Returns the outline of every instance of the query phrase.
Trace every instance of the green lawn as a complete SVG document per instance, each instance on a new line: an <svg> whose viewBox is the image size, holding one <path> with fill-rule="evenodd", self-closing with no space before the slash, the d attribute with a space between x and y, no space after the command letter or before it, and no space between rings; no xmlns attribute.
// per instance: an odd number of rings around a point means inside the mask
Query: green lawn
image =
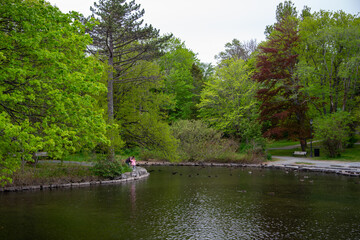
<svg viewBox="0 0 360 240"><path fill-rule="evenodd" d="M296 145L301 143L299 141L283 140L277 140L279 141L274 141L268 144L267 147L270 148L277 148L282 147Z"/></svg>
<svg viewBox="0 0 360 240"><path fill-rule="evenodd" d="M336 158L332 158L331 160L344 161L348 161L359 162L360 160L360 145L356 144L353 148L349 148L345 149L345 150L341 155L341 156ZM330 159L325 157L327 156L323 156L320 154L321 157L315 159L324 160L328 160Z"/></svg>
<svg viewBox="0 0 360 240"><path fill-rule="evenodd" d="M327 160L348 161L352 161L356 162L360 161L360 145L355 145L354 148L347 148L341 155L341 157L333 158L326 157L324 153L320 147L320 143L313 143L313 149L316 148L320 148L320 157L313 157L314 160ZM269 153L273 156L293 156L293 152L296 151L301 151L300 147L293 149L284 149L268 150ZM310 144L308 144L308 146L307 151L310 152ZM310 157L310 154L308 154L307 157Z"/></svg>

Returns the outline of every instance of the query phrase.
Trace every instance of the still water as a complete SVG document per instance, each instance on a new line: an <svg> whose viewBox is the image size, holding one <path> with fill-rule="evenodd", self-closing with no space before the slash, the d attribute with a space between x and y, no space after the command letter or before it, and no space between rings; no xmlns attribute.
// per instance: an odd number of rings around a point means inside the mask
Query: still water
<svg viewBox="0 0 360 240"><path fill-rule="evenodd" d="M67 239L242 239L360 239L360 179L341 176L314 173L290 172L279 170L240 168L162 167L147 167L151 174L149 178L135 182L117 185L93 186L86 188L67 189L14 193L0 193L0 239L44 239L48 240Z"/></svg>

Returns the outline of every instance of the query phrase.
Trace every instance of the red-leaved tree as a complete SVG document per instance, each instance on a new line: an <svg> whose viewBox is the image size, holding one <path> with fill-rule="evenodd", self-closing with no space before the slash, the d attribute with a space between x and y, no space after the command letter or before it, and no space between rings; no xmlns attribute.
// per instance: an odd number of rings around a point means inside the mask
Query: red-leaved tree
<svg viewBox="0 0 360 240"><path fill-rule="evenodd" d="M307 116L308 104L308 99L301 91L302 86L295 72L298 59L296 49L300 41L298 33L298 23L296 18L289 15L285 15L274 25L274 29L268 37L267 41L259 47L259 53L257 56L257 70L253 78L261 84L261 86L257 93L257 98L261 101L260 112L260 121L265 122L264 137L279 138L286 136L290 138L300 140L303 152L306 146L306 140L309 136L310 131L309 121Z"/></svg>

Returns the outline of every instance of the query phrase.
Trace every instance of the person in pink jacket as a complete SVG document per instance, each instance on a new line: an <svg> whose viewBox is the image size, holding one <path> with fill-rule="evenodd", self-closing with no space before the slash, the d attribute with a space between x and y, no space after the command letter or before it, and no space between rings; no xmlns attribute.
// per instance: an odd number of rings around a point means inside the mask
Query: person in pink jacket
<svg viewBox="0 0 360 240"><path fill-rule="evenodd" d="M136 168L136 160L134 156L133 155L130 159L130 163L134 171Z"/></svg>

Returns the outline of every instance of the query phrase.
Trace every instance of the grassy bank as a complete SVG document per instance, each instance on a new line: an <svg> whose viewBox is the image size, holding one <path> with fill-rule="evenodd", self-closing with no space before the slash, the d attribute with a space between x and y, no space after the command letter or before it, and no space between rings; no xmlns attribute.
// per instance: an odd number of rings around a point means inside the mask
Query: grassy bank
<svg viewBox="0 0 360 240"><path fill-rule="evenodd" d="M19 169L13 176L13 183L6 186L26 186L48 184L59 184L81 182L97 181L102 179L94 174L90 169L90 167L77 165L77 164L38 163L35 167L31 165L25 165L23 169Z"/></svg>

